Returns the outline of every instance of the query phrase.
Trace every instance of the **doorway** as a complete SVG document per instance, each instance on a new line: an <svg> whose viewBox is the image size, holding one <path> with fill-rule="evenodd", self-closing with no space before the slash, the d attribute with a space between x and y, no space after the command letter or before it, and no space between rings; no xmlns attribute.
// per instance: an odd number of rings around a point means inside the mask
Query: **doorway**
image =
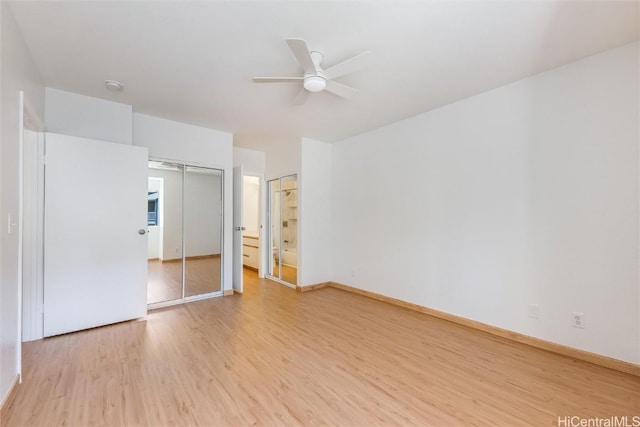
<svg viewBox="0 0 640 427"><path fill-rule="evenodd" d="M256 176L243 175L243 206L242 210L244 231L243 229L243 267L259 272L260 266L260 212L259 208L260 182L260 178Z"/></svg>
<svg viewBox="0 0 640 427"><path fill-rule="evenodd" d="M269 251L268 256L269 270L269 277L294 288L297 283L297 258L298 214L297 175L290 175L269 181L268 218L268 233Z"/></svg>
<svg viewBox="0 0 640 427"><path fill-rule="evenodd" d="M183 164L174 162L149 161L148 211L147 215L148 225L148 305L152 308L193 300L218 296L222 295L222 260L223 235L222 231L223 199L223 171L218 169Z"/></svg>

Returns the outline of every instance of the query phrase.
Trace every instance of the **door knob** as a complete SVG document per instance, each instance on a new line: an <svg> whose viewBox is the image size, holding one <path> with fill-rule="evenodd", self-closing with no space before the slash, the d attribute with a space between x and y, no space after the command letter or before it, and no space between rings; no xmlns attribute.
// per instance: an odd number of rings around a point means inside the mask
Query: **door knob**
<svg viewBox="0 0 640 427"><path fill-rule="evenodd" d="M144 229L139 229L138 232L139 235L143 235L146 234L146 230Z"/></svg>
<svg viewBox="0 0 640 427"><path fill-rule="evenodd" d="M233 230L238 231L242 231L246 230L246 227L240 227L238 226L233 228L235 229Z"/></svg>

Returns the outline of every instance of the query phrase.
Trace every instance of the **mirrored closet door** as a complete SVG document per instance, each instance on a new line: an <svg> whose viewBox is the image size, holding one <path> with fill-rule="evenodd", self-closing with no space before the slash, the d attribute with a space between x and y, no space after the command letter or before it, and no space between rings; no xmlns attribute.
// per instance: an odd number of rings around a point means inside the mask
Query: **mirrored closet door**
<svg viewBox="0 0 640 427"><path fill-rule="evenodd" d="M163 162L149 162L148 213L147 239L148 243L148 272L147 303L151 304L180 299L182 298L183 278L182 246L183 238L183 211L182 207L183 193L183 165Z"/></svg>
<svg viewBox="0 0 640 427"><path fill-rule="evenodd" d="M269 260L269 277L290 285L297 285L297 235L298 213L297 175L290 175L269 182L269 216L268 239L270 247Z"/></svg>
<svg viewBox="0 0 640 427"><path fill-rule="evenodd" d="M221 291L221 259L222 237L222 171L214 169L186 166L185 175L184 221L185 241L185 297Z"/></svg>
<svg viewBox="0 0 640 427"><path fill-rule="evenodd" d="M223 171L214 169L169 162L150 161L149 168L148 210L148 304L152 306L221 295L222 270L221 266L222 248L222 231Z"/></svg>

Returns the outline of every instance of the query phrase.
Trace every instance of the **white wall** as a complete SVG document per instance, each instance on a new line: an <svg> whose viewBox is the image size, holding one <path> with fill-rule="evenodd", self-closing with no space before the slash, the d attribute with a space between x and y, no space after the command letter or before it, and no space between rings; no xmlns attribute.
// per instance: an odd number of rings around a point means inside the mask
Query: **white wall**
<svg viewBox="0 0 640 427"><path fill-rule="evenodd" d="M142 114L133 113L133 141L134 145L149 147L150 158L155 158L177 160L187 163L219 168L232 167L233 161L232 135L228 133L182 123Z"/></svg>
<svg viewBox="0 0 640 427"><path fill-rule="evenodd" d="M45 96L46 106L45 121L49 132L119 143L132 144L132 106L50 88L46 88Z"/></svg>
<svg viewBox="0 0 640 427"><path fill-rule="evenodd" d="M185 124L142 114L133 113L133 144L149 148L149 158L181 161L186 163L224 170L223 205L224 213L223 236L224 241L223 250L223 290L232 290L232 236L233 232L232 215L232 174L233 158L232 135L227 133Z"/></svg>
<svg viewBox="0 0 640 427"><path fill-rule="evenodd" d="M185 204L184 208L185 224L185 255L188 257L220 254L221 233L222 175L199 173L187 170L185 180Z"/></svg>
<svg viewBox="0 0 640 427"><path fill-rule="evenodd" d="M4 399L20 369L19 352L21 338L19 334L20 317L19 282L19 271L20 267L18 257L19 248L18 235L19 195L20 135L22 131L20 119L21 113L19 106L19 91L24 91L26 98L34 112L41 120L44 116L44 89L42 82L6 2L0 3L0 50L1 54L0 77L1 92L0 97L0 124L0 221L3 225L0 229L0 401ZM6 233L9 213L16 225L10 234Z"/></svg>
<svg viewBox="0 0 640 427"><path fill-rule="evenodd" d="M294 142L289 142L278 145L273 145L268 148L266 152L265 178L267 181L288 175L298 174L301 166L301 148L300 141L296 141Z"/></svg>
<svg viewBox="0 0 640 427"><path fill-rule="evenodd" d="M244 173L256 176L263 176L265 171L266 156L265 152L253 150L237 147L233 147L233 166L236 167L242 165L244 168Z"/></svg>
<svg viewBox="0 0 640 427"><path fill-rule="evenodd" d="M332 280L332 260L331 256L333 247L332 236L332 145L314 140L303 138L301 144L301 172L298 178L298 217L300 224L300 233L298 247L298 263L300 270L300 286L311 285Z"/></svg>
<svg viewBox="0 0 640 427"><path fill-rule="evenodd" d="M255 176L243 176L243 226L247 228L245 234L257 235L259 233L260 217L259 215L260 211L259 207L260 195L260 179Z"/></svg>
<svg viewBox="0 0 640 427"><path fill-rule="evenodd" d="M635 363L640 363L639 226L638 43L615 49L338 143L333 147L333 276L336 281L550 341ZM571 311L584 312L586 329L577 329L570 326ZM527 304L539 304L539 320L527 318Z"/></svg>

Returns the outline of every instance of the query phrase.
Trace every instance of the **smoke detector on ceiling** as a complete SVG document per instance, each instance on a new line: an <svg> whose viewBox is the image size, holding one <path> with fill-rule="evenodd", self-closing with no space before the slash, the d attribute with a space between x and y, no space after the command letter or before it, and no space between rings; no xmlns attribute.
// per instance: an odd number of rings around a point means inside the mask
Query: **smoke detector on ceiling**
<svg viewBox="0 0 640 427"><path fill-rule="evenodd" d="M106 80L104 83L107 90L114 92L118 92L123 90L124 87L122 83L118 81L114 80Z"/></svg>

